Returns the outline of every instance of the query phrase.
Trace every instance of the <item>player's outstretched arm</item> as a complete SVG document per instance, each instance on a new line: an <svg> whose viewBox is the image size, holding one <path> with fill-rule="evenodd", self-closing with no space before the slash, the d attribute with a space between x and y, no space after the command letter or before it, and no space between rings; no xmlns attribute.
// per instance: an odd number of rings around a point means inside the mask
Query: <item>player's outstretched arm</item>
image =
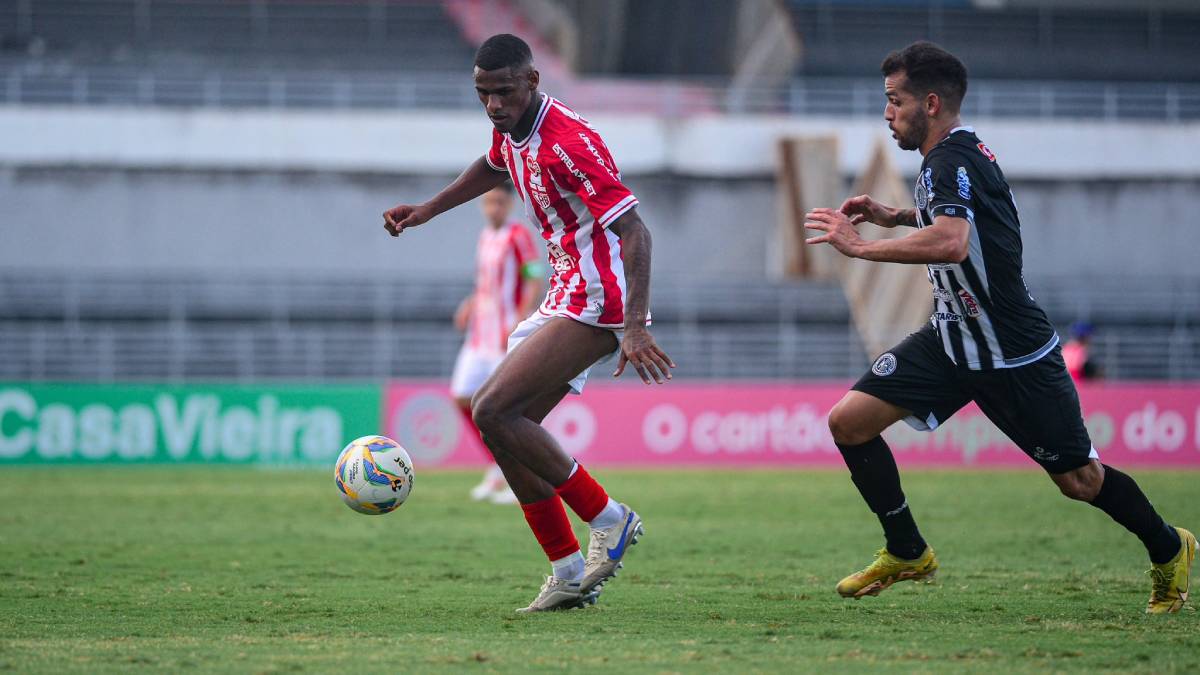
<svg viewBox="0 0 1200 675"><path fill-rule="evenodd" d="M420 225L440 214L475 198L498 186L508 179L507 171L501 172L491 167L481 156L467 168L458 178L427 202L418 205L404 204L393 207L383 213L384 227L394 238L406 229Z"/></svg>
<svg viewBox="0 0 1200 675"><path fill-rule="evenodd" d="M958 263L967 258L971 225L966 219L942 215L936 217L933 224L906 236L893 239L867 240L861 237L848 216L839 210L818 208L806 215L805 227L822 231L826 234L806 239L807 244L828 243L846 256L874 261L916 264Z"/></svg>
<svg viewBox="0 0 1200 675"><path fill-rule="evenodd" d="M645 384L650 384L652 380L660 384L671 378L670 369L675 367L674 362L656 343L645 324L648 312L652 240L649 232L634 208L615 221L609 228L621 239L621 249L626 281L626 292L624 335L620 347L620 355L614 377L619 377L623 372L627 363L632 365Z"/></svg>
<svg viewBox="0 0 1200 675"><path fill-rule="evenodd" d="M892 228L898 226L916 227L917 223L915 209L901 209L888 206L877 201L867 195L860 195L846 200L838 210L849 217L851 224L856 225L865 222L873 223L883 227Z"/></svg>

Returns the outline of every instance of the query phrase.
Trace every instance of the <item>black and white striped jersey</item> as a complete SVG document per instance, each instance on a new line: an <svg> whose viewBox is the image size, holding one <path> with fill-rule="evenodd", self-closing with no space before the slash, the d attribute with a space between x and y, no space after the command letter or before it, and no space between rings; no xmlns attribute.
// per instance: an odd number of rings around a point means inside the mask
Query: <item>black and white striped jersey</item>
<svg viewBox="0 0 1200 675"><path fill-rule="evenodd" d="M931 320L938 332L947 356L962 369L983 370L1018 367L1038 360L1053 350L1060 340L1047 316L1029 293L1022 274L1022 244L1018 214L1011 191L992 151L977 137L971 127L957 127L925 156L915 188L918 227L926 227L939 215L965 218L970 224L969 255L958 264L928 264L928 275L933 286L934 310Z"/></svg>

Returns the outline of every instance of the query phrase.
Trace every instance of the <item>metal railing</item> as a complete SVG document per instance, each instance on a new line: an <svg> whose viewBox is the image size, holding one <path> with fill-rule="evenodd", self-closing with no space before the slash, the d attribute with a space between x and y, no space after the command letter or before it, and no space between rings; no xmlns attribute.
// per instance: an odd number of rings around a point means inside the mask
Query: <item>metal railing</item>
<svg viewBox="0 0 1200 675"><path fill-rule="evenodd" d="M461 338L450 325L455 305L469 289L468 281L287 278L156 278L96 275L72 277L0 273L0 379L101 381L154 380L177 382L208 379L259 380L357 380L390 377L445 377L450 372ZM680 378L847 379L857 377L870 362L849 320L849 309L836 283L783 284L758 281L704 283L660 278L653 288L656 337L680 365ZM1109 379L1200 380L1200 281L1036 279L1030 284L1052 317L1062 321L1088 317L1099 326L1092 350Z"/></svg>
<svg viewBox="0 0 1200 675"><path fill-rule="evenodd" d="M230 108L438 109L472 109L479 106L468 76L461 73L393 73L378 71L227 69L164 71L127 67L11 62L0 64L0 102L10 104L101 105ZM783 87L733 90L727 81L704 79L660 81L628 78L596 84L585 79L561 85L553 93L588 111L634 112L673 116L719 112L734 113L880 117L884 103L878 79L801 78ZM1200 120L1200 83L1163 84L1116 82L986 81L973 82L963 110L970 117L1011 117L1053 119L1143 120L1169 122ZM612 95L625 87L632 95Z"/></svg>

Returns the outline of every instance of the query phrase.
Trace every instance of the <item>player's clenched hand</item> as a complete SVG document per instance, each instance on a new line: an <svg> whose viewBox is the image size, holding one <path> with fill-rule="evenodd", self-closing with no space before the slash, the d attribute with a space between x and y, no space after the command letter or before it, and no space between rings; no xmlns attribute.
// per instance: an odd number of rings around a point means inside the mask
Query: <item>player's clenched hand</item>
<svg viewBox="0 0 1200 675"><path fill-rule="evenodd" d="M388 233L395 237L408 228L415 227L424 223L431 219L433 215L422 205L414 205L402 204L383 212L384 226Z"/></svg>
<svg viewBox="0 0 1200 675"><path fill-rule="evenodd" d="M866 194L848 198L841 206L839 211L849 217L851 224L856 225L865 222L873 223L885 227L896 227L894 210L876 201Z"/></svg>
<svg viewBox="0 0 1200 675"><path fill-rule="evenodd" d="M842 212L826 208L818 208L806 214L804 227L822 231L826 234L806 239L806 244L828 243L840 252L850 257L857 257L864 241L855 228L849 216Z"/></svg>
<svg viewBox="0 0 1200 675"><path fill-rule="evenodd" d="M670 369L676 366L670 358L656 343L649 331L643 327L626 329L620 347L620 354L618 364L613 376L618 378L623 372L627 363L632 365L644 383L650 385L652 380L660 384L671 378Z"/></svg>

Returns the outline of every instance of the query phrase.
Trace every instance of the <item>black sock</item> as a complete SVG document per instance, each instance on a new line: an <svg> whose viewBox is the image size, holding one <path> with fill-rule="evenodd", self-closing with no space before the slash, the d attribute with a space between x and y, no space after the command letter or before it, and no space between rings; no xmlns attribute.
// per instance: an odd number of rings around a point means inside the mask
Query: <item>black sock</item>
<svg viewBox="0 0 1200 675"><path fill-rule="evenodd" d="M924 552L926 545L918 530L901 488L899 473L890 449L882 437L878 436L870 441L857 446L837 445L851 473L852 480L869 507L878 517L885 534L888 551L898 557L908 560L916 559Z"/></svg>
<svg viewBox="0 0 1200 675"><path fill-rule="evenodd" d="M1105 473L1101 489L1091 504L1100 509L1140 539L1145 546L1153 563L1160 564L1170 561L1179 551L1181 543L1177 530L1164 522L1132 477L1104 464Z"/></svg>

